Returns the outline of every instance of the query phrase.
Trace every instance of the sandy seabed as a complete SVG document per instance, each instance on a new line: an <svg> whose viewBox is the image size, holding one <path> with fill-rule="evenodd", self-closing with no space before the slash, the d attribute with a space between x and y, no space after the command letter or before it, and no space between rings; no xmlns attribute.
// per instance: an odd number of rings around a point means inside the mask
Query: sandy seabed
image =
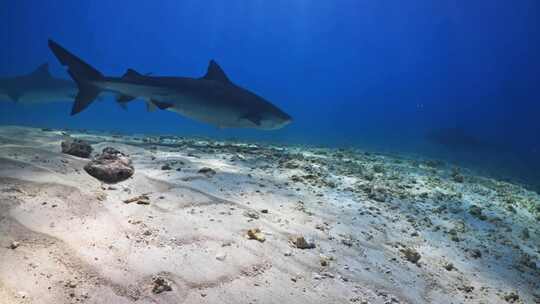
<svg viewBox="0 0 540 304"><path fill-rule="evenodd" d="M540 303L540 196L518 185L487 178L442 162L355 151L221 141L179 137L129 136L87 132L52 130L8 126L0 128L0 303L390 303ZM87 174L82 168L90 160L61 153L60 143L67 135L89 141L96 153L109 146L130 155L135 169L134 177L116 184L105 184ZM260 229L259 240L248 238L248 229Z"/></svg>

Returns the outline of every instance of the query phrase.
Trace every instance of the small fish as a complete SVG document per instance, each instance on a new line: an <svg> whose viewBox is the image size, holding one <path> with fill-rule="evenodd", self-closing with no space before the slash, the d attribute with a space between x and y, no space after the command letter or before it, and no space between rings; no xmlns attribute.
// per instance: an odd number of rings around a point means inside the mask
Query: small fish
<svg viewBox="0 0 540 304"><path fill-rule="evenodd" d="M98 95L103 91L117 94L117 101L122 105L136 98L145 99L149 109L157 108L172 111L201 122L207 123L222 128L250 128L266 130L279 129L292 122L292 118L277 107L263 98L231 82L219 65L212 59L209 64L207 72L202 78L176 77L160 77L141 74L129 68L122 77L107 77L91 66L65 49L54 41L49 40L49 47L61 64L68 67L68 72L77 84L79 89L72 110L72 115L79 113L89 106Z"/></svg>

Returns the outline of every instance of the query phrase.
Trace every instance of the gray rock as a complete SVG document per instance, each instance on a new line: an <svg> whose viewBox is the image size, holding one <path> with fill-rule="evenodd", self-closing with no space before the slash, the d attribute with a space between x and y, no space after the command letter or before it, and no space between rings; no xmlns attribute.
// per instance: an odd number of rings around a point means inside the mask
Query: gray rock
<svg viewBox="0 0 540 304"><path fill-rule="evenodd" d="M465 177L461 174L458 168L455 168L452 170L451 177L454 182L460 183L463 183L465 181Z"/></svg>
<svg viewBox="0 0 540 304"><path fill-rule="evenodd" d="M63 153L83 158L89 158L93 150L90 144L84 140L68 138L61 143L62 153Z"/></svg>
<svg viewBox="0 0 540 304"><path fill-rule="evenodd" d="M451 271L455 269L454 265L452 263L448 262L446 264L445 262L443 266L447 271Z"/></svg>
<svg viewBox="0 0 540 304"><path fill-rule="evenodd" d="M228 254L224 253L220 252L221 253L216 254L216 260L220 261L224 261L226 259L227 255Z"/></svg>
<svg viewBox="0 0 540 304"><path fill-rule="evenodd" d="M421 258L421 256L417 251L412 248L408 247L406 247L400 250L402 252L404 259L414 264L417 264Z"/></svg>
<svg viewBox="0 0 540 304"><path fill-rule="evenodd" d="M483 214L482 210L479 206L475 205L471 205L469 209L469 213L473 216L483 221L487 219L487 216Z"/></svg>
<svg viewBox="0 0 540 304"><path fill-rule="evenodd" d="M245 216L252 219L259 219L260 216L259 215L256 211L247 210L242 214Z"/></svg>
<svg viewBox="0 0 540 304"><path fill-rule="evenodd" d="M198 173L206 175L207 177L211 177L216 174L216 171L213 169L208 167L204 167L199 170L198 169Z"/></svg>
<svg viewBox="0 0 540 304"><path fill-rule="evenodd" d="M506 294L505 293L504 297L503 297L506 302L511 303L515 303L519 301L520 299L519 295L515 292L511 292Z"/></svg>
<svg viewBox="0 0 540 304"><path fill-rule="evenodd" d="M90 175L101 181L108 183L116 183L127 179L135 173L131 161L127 155L111 147L108 147L103 149L102 153L96 157L86 165L85 164L84 170Z"/></svg>
<svg viewBox="0 0 540 304"><path fill-rule="evenodd" d="M482 257L482 252L478 249L472 249L470 253L471 257L477 259Z"/></svg>
<svg viewBox="0 0 540 304"><path fill-rule="evenodd" d="M528 240L530 238L530 234L528 228L525 228L522 230L521 237L523 240Z"/></svg>
<svg viewBox="0 0 540 304"><path fill-rule="evenodd" d="M172 288L169 282L164 278L159 276L155 276L152 280L153 281L152 292L156 294L160 294L160 293L168 291L172 291Z"/></svg>
<svg viewBox="0 0 540 304"><path fill-rule="evenodd" d="M373 184L369 190L368 196L369 198L379 202L383 202L387 201L389 195L388 194L388 190L386 187L379 185Z"/></svg>

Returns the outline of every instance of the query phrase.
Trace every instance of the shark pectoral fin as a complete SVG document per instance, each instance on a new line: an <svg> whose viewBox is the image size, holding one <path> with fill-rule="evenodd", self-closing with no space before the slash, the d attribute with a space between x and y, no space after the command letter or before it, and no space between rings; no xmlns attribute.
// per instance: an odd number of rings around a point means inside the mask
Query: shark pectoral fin
<svg viewBox="0 0 540 304"><path fill-rule="evenodd" d="M260 115L254 114L248 114L241 117L241 118L245 119L249 121L250 121L256 125L259 126L261 125L261 119Z"/></svg>
<svg viewBox="0 0 540 304"><path fill-rule="evenodd" d="M173 104L164 102L160 102L155 100L151 100L151 103L155 105L161 110L165 110L173 106Z"/></svg>
<svg viewBox="0 0 540 304"><path fill-rule="evenodd" d="M117 95L116 100L119 103L126 103L135 99L135 97L127 95L123 95L119 94L121 95Z"/></svg>
<svg viewBox="0 0 540 304"><path fill-rule="evenodd" d="M146 101L146 106L147 112L152 112L156 111L157 107L155 104L150 101Z"/></svg>

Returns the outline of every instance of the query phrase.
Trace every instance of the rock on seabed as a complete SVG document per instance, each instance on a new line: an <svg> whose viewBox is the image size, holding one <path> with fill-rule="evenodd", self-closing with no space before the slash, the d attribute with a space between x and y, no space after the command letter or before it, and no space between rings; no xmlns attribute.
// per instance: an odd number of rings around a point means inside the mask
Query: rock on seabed
<svg viewBox="0 0 540 304"><path fill-rule="evenodd" d="M134 168L131 161L127 155L111 147L108 147L103 149L102 153L96 157L86 165L85 164L84 170L90 175L101 181L108 183L116 183L130 178L134 173Z"/></svg>
<svg viewBox="0 0 540 304"><path fill-rule="evenodd" d="M93 150L90 144L84 140L68 138L61 143L62 153L63 153L83 158L89 158Z"/></svg>

